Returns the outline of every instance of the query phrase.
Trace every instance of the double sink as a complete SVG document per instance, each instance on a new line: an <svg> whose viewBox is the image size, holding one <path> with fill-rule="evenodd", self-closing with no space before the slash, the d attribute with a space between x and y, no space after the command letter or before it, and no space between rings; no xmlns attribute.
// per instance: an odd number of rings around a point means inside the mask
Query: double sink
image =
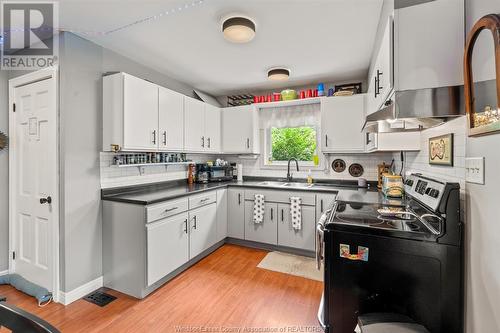
<svg viewBox="0 0 500 333"><path fill-rule="evenodd" d="M307 189L322 188L329 187L328 185L322 184L316 184L312 183L312 184L297 182L274 181L265 181L257 184L257 185L262 186L280 188L292 188Z"/></svg>

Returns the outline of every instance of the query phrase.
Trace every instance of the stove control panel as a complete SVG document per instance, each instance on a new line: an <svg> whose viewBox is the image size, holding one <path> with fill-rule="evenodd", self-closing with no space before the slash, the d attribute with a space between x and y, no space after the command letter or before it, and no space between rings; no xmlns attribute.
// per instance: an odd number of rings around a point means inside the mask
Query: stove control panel
<svg viewBox="0 0 500 333"><path fill-rule="evenodd" d="M441 182L427 178L419 174L410 174L404 182L405 190L406 193L415 199L416 199L430 208L435 211L437 211L442 198L446 184L446 183Z"/></svg>

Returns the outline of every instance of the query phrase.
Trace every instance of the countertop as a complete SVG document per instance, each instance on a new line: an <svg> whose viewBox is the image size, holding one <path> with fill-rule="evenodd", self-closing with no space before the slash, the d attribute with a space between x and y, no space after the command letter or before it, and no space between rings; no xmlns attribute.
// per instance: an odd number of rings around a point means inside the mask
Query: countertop
<svg viewBox="0 0 500 333"><path fill-rule="evenodd" d="M315 192L336 194L339 201L380 204L401 205L403 200L399 199L387 199L375 188L370 189L364 188L359 188L351 182L322 183L312 188L280 187L274 186L262 185L263 179L258 180L245 180L241 182L234 181L215 183L187 185L185 181L177 181L160 184L147 185L118 189L102 190L102 200L144 205L152 204L185 196L228 187L260 188L274 190ZM263 181L271 181L273 180L267 179Z"/></svg>
<svg viewBox="0 0 500 333"><path fill-rule="evenodd" d="M241 182L234 181L215 183L187 185L185 181L179 182L170 182L162 184L134 187L121 189L103 190L101 196L102 200L128 203L142 205L148 205L160 202L185 196L228 187L237 187L260 188L282 191L300 191L328 193L333 193L335 194L347 189L356 192L355 184L349 183L325 183L317 184L315 188L285 187L262 185L263 180L245 180ZM371 190L363 189L363 192L371 193ZM267 179L264 181L271 181Z"/></svg>

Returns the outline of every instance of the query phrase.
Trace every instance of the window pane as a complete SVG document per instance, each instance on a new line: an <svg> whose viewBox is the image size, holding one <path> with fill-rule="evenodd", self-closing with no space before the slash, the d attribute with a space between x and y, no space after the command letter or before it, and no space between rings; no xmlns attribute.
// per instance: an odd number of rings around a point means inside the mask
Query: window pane
<svg viewBox="0 0 500 333"><path fill-rule="evenodd" d="M315 155L316 147L316 130L312 127L296 127L292 128L271 128L271 160L276 161L287 161L293 157L299 161L313 161L313 156Z"/></svg>

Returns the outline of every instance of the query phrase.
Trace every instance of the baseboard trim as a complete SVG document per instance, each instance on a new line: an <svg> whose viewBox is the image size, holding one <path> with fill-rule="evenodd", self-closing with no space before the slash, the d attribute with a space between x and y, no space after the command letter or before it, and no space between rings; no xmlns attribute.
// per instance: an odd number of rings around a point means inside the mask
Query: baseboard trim
<svg viewBox="0 0 500 333"><path fill-rule="evenodd" d="M0 271L0 276L6 275L9 274L9 270L3 270L5 271Z"/></svg>
<svg viewBox="0 0 500 333"><path fill-rule="evenodd" d="M59 303L64 305L68 305L77 300L85 296L91 292L102 287L103 287L103 277L101 276L96 279L91 281L72 290L68 292L59 291Z"/></svg>

